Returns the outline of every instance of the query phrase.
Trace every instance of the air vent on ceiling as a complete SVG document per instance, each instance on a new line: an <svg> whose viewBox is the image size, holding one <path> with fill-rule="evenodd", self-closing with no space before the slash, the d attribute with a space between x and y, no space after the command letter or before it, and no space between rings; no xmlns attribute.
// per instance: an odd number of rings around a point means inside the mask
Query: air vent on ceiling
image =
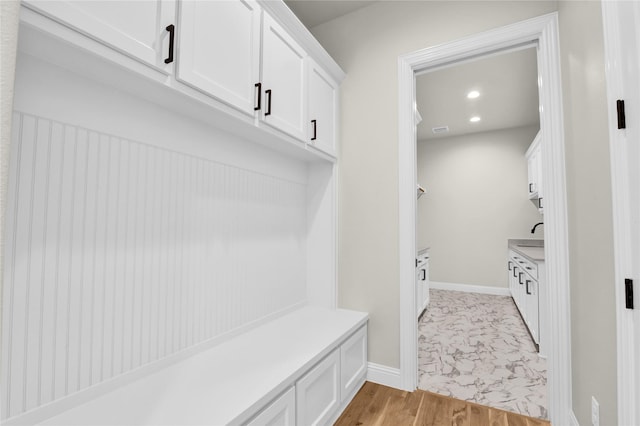
<svg viewBox="0 0 640 426"><path fill-rule="evenodd" d="M436 127L432 128L432 132L435 134L449 133L449 129L448 126L442 126L440 127Z"/></svg>

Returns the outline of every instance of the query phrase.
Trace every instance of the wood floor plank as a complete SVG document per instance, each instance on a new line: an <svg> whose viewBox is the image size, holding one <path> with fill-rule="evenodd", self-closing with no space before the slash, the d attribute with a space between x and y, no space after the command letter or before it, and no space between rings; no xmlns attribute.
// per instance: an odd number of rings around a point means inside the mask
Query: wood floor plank
<svg viewBox="0 0 640 426"><path fill-rule="evenodd" d="M487 425L490 423L489 418L489 407L479 405L475 404L469 404L470 418L470 422L469 420L470 425Z"/></svg>
<svg viewBox="0 0 640 426"><path fill-rule="evenodd" d="M550 426L550 422L505 411L420 390L413 392L408 392L372 383L366 382L336 422L335 426L493 426Z"/></svg>

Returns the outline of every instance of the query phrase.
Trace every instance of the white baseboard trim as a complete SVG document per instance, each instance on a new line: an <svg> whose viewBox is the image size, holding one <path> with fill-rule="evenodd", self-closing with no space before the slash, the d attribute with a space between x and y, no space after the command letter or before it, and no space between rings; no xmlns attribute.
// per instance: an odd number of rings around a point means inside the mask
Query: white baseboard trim
<svg viewBox="0 0 640 426"><path fill-rule="evenodd" d="M572 409L571 411L570 409L569 414L570 426L580 426L578 421Z"/></svg>
<svg viewBox="0 0 640 426"><path fill-rule="evenodd" d="M368 364L367 379L368 381L394 388L401 389L401 380L400 371L398 368L394 368L370 362Z"/></svg>
<svg viewBox="0 0 640 426"><path fill-rule="evenodd" d="M435 289L455 291L486 294L505 296L511 296L509 288L501 287L493 287L469 284L456 283L440 282L430 281L430 288Z"/></svg>

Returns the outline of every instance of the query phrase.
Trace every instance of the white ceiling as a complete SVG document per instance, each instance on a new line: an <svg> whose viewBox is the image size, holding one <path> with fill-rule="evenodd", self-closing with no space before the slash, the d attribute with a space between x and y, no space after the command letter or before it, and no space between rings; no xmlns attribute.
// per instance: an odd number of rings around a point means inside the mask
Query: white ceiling
<svg viewBox="0 0 640 426"><path fill-rule="evenodd" d="M417 108L423 119L418 126L418 140L467 134L478 132L539 124L536 48L529 48L524 50L506 53L456 65L420 75L416 78ZM442 126L449 126L449 133L434 135L430 129ZM467 99L467 93L472 90L480 91L480 96L475 99ZM476 123L468 122L473 115L481 116L481 121Z"/></svg>
<svg viewBox="0 0 640 426"><path fill-rule="evenodd" d="M368 6L377 0L296 0L284 0L287 5L296 15L305 26L310 29L316 26L352 12L359 9Z"/></svg>

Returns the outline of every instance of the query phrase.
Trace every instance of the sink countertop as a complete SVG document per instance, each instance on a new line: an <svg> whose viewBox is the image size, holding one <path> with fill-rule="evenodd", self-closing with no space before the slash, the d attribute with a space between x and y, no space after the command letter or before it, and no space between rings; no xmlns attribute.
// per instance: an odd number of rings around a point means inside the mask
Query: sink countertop
<svg viewBox="0 0 640 426"><path fill-rule="evenodd" d="M534 262L544 262L545 258L544 251L544 240L538 239L508 239L508 247L513 250L517 252L523 256Z"/></svg>

